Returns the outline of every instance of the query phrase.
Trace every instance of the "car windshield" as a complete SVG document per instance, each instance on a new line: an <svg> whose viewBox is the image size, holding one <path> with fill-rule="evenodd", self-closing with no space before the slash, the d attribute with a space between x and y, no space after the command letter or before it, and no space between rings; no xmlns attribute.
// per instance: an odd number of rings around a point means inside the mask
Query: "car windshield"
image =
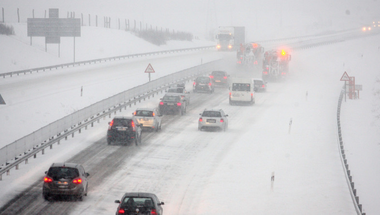
<svg viewBox="0 0 380 215"><path fill-rule="evenodd" d="M203 117L221 117L221 113L218 111L204 111L202 114Z"/></svg>
<svg viewBox="0 0 380 215"><path fill-rule="evenodd" d="M49 170L47 175L53 179L53 180L66 179L73 179L79 177L79 172L76 168L62 167L51 167Z"/></svg>
<svg viewBox="0 0 380 215"><path fill-rule="evenodd" d="M121 126L126 127L130 125L131 123L131 119L114 119L113 122L113 126Z"/></svg>
<svg viewBox="0 0 380 215"><path fill-rule="evenodd" d="M163 99L165 101L179 101L180 100L178 96L164 96Z"/></svg>
<svg viewBox="0 0 380 215"><path fill-rule="evenodd" d="M250 91L250 84L248 83L233 83L232 86L232 91Z"/></svg>
<svg viewBox="0 0 380 215"><path fill-rule="evenodd" d="M257 85L261 85L262 83L262 81L260 80L254 80L254 84Z"/></svg>
<svg viewBox="0 0 380 215"><path fill-rule="evenodd" d="M149 117L153 116L153 111L147 110L137 110L135 114L135 116L142 116Z"/></svg>
<svg viewBox="0 0 380 215"><path fill-rule="evenodd" d="M225 76L225 72L221 71L213 71L212 74L214 76Z"/></svg>
<svg viewBox="0 0 380 215"><path fill-rule="evenodd" d="M154 208L154 204L152 198L148 197L125 197L122 202L122 207L143 207Z"/></svg>
<svg viewBox="0 0 380 215"><path fill-rule="evenodd" d="M209 83L210 82L209 78L205 77L201 77L197 78L196 82L201 83Z"/></svg>
<svg viewBox="0 0 380 215"><path fill-rule="evenodd" d="M167 90L169 91L167 92L174 93L183 93L184 89L182 88L171 88Z"/></svg>

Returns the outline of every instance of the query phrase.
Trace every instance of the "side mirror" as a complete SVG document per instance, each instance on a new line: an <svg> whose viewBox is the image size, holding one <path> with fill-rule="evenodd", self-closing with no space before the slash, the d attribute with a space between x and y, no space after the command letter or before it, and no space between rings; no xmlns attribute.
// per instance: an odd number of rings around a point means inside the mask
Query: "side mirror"
<svg viewBox="0 0 380 215"><path fill-rule="evenodd" d="M88 177L89 177L90 174L89 173L85 173L85 176Z"/></svg>
<svg viewBox="0 0 380 215"><path fill-rule="evenodd" d="M108 122L108 125L110 125L110 122Z"/></svg>
<svg viewBox="0 0 380 215"><path fill-rule="evenodd" d="M160 205L158 206L163 205L164 205L164 202L160 202L162 203L157 203L157 205Z"/></svg>
<svg viewBox="0 0 380 215"><path fill-rule="evenodd" d="M133 111L132 113L133 117L135 115Z"/></svg>
<svg viewBox="0 0 380 215"><path fill-rule="evenodd" d="M120 203L120 200L115 200L115 203Z"/></svg>
<svg viewBox="0 0 380 215"><path fill-rule="evenodd" d="M45 174L49 173L47 172L49 171L45 171Z"/></svg>
<svg viewBox="0 0 380 215"><path fill-rule="evenodd" d="M160 98L160 100L163 100L163 98Z"/></svg>
<svg viewBox="0 0 380 215"><path fill-rule="evenodd" d="M225 117L228 117L228 114L226 114Z"/></svg>

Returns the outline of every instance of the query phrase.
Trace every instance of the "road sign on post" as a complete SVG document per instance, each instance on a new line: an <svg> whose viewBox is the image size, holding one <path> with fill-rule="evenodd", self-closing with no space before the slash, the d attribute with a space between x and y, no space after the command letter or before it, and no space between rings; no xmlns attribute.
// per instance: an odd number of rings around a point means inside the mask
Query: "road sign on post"
<svg viewBox="0 0 380 215"><path fill-rule="evenodd" d="M340 80L341 81L345 81L345 86L344 87L345 91L344 96L345 94L345 102L346 100L346 81L349 81L350 79L347 73L345 71Z"/></svg>
<svg viewBox="0 0 380 215"><path fill-rule="evenodd" d="M155 71L151 65L150 62L145 71L146 74L147 72L149 75L149 83L151 80L151 75L149 74L154 73L155 73Z"/></svg>

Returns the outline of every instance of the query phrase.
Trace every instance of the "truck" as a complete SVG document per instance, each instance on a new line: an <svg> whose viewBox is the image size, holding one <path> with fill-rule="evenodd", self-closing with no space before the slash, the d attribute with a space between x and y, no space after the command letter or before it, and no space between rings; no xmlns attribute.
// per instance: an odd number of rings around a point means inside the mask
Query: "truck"
<svg viewBox="0 0 380 215"><path fill-rule="evenodd" d="M276 80L285 78L288 75L289 71L289 63L291 59L291 55L286 51L282 49L283 50L271 50L264 53L263 68L262 78L265 80Z"/></svg>
<svg viewBox="0 0 380 215"><path fill-rule="evenodd" d="M239 49L240 45L245 43L245 27L241 26L219 26L216 36L217 48L218 51L224 50L233 51Z"/></svg>

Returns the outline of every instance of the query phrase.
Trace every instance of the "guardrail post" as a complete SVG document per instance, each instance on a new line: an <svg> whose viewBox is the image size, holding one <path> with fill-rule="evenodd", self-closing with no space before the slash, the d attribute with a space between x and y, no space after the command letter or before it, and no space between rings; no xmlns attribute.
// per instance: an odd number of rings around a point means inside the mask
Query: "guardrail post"
<svg viewBox="0 0 380 215"><path fill-rule="evenodd" d="M359 196L356 196L355 198L357 203L359 204Z"/></svg>
<svg viewBox="0 0 380 215"><path fill-rule="evenodd" d="M42 149L42 156L44 153L44 149Z"/></svg>
<svg viewBox="0 0 380 215"><path fill-rule="evenodd" d="M16 165L16 170L20 169L19 168L19 164Z"/></svg>
<svg viewBox="0 0 380 215"><path fill-rule="evenodd" d="M34 158L38 157L37 156L37 154L34 154Z"/></svg>
<svg viewBox="0 0 380 215"><path fill-rule="evenodd" d="M74 131L72 134L72 137L74 137Z"/></svg>
<svg viewBox="0 0 380 215"><path fill-rule="evenodd" d="M0 174L0 181L2 181L2 174Z"/></svg>
<svg viewBox="0 0 380 215"><path fill-rule="evenodd" d="M81 133L81 129L79 129L79 133Z"/></svg>
<svg viewBox="0 0 380 215"><path fill-rule="evenodd" d="M7 175L10 175L10 170L7 170Z"/></svg>
<svg viewBox="0 0 380 215"><path fill-rule="evenodd" d="M58 140L57 144L60 145L60 140Z"/></svg>
<svg viewBox="0 0 380 215"><path fill-rule="evenodd" d="M69 137L65 136L65 140L67 140L67 138Z"/></svg>
<svg viewBox="0 0 380 215"><path fill-rule="evenodd" d="M87 130L87 124L85 127L85 130Z"/></svg>
<svg viewBox="0 0 380 215"><path fill-rule="evenodd" d="M28 164L28 157L25 161L25 164Z"/></svg>
<svg viewBox="0 0 380 215"><path fill-rule="evenodd" d="M91 122L91 126L92 128L94 124L92 123L94 122Z"/></svg>

